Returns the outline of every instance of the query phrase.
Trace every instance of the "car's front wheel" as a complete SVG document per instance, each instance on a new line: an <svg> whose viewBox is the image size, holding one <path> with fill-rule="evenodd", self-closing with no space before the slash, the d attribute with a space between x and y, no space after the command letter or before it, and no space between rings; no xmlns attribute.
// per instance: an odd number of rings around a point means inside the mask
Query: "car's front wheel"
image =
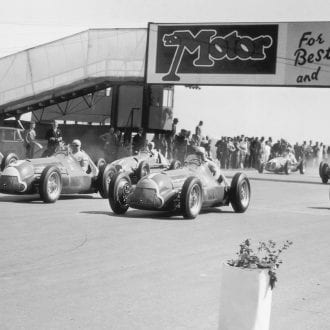
<svg viewBox="0 0 330 330"><path fill-rule="evenodd" d="M265 165L266 164L261 162L259 165L258 171L259 173L263 173L264 171Z"/></svg>
<svg viewBox="0 0 330 330"><path fill-rule="evenodd" d="M319 166L319 174L323 183L326 184L328 181L329 177L328 173L329 169L329 165L325 162L322 161Z"/></svg>
<svg viewBox="0 0 330 330"><path fill-rule="evenodd" d="M291 173L291 171L290 162L288 161L287 160L284 166L284 171L286 175L287 173L287 175Z"/></svg>
<svg viewBox="0 0 330 330"><path fill-rule="evenodd" d="M182 167L181 162L178 160L173 160L170 165L169 168L171 170L178 169Z"/></svg>
<svg viewBox="0 0 330 330"><path fill-rule="evenodd" d="M305 174L306 166L304 161L302 159L300 164L299 167L300 174Z"/></svg>
<svg viewBox="0 0 330 330"><path fill-rule="evenodd" d="M43 171L40 178L39 187L39 191L41 199L46 203L53 203L57 201L57 200L60 196L62 189L62 179L60 171L58 167L54 166L47 166Z"/></svg>
<svg viewBox="0 0 330 330"><path fill-rule="evenodd" d="M180 203L181 207L181 211L184 217L188 219L195 219L200 212L202 205L203 200L203 196L202 185L199 179L195 177L188 177L184 183L181 193Z"/></svg>
<svg viewBox="0 0 330 330"><path fill-rule="evenodd" d="M109 194L109 186L112 179L116 173L116 169L114 167L107 165L109 166L101 166L99 173L98 180L98 189L100 194L102 198L108 198Z"/></svg>
<svg viewBox="0 0 330 330"><path fill-rule="evenodd" d="M114 213L119 214L123 214L127 211L128 207L127 201L127 197L130 192L132 186L131 181L129 177L126 173L117 173L112 179L110 183L109 190L109 198L108 196L110 206Z"/></svg>
<svg viewBox="0 0 330 330"><path fill-rule="evenodd" d="M150 174L150 169L149 164L145 161L141 161L141 162L138 167L137 172L137 179L139 180L143 177L149 174Z"/></svg>
<svg viewBox="0 0 330 330"><path fill-rule="evenodd" d="M230 201L233 208L236 213L242 213L246 211L249 205L251 196L251 191L250 184L249 180L245 174L241 173L236 173L233 178L231 183L230 192Z"/></svg>

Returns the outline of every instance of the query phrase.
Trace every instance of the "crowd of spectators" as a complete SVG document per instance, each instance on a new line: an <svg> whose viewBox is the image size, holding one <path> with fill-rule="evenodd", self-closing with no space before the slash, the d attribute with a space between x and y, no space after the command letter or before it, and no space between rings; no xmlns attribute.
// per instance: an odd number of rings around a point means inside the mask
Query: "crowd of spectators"
<svg viewBox="0 0 330 330"><path fill-rule="evenodd" d="M206 154L211 158L217 160L220 168L258 168L259 164L281 155L288 150L292 151L298 161L302 159L306 161L307 166L318 165L320 161L330 159L330 147L318 142L308 141L292 144L284 139L280 139L275 141L270 137L249 137L244 135L229 137L224 135L219 139L212 139L203 133L203 120L196 126L193 135L191 131L184 129L177 131L177 127L179 120L175 118L172 124L172 129L164 134L156 133L148 141L147 136L141 128L133 137L130 134L122 133L118 130L111 128L110 132L101 137L105 143L104 147L106 156L108 163L122 156L131 155L143 150L147 150L149 144L152 142L152 147L160 152L170 160L175 159L183 162L186 155L193 151L195 147L204 147Z"/></svg>

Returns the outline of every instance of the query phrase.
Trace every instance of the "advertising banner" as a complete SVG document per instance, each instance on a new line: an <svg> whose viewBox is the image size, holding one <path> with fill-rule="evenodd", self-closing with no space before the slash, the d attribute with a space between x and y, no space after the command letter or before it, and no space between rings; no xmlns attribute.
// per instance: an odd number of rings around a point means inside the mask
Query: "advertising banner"
<svg viewBox="0 0 330 330"><path fill-rule="evenodd" d="M327 61L330 61L330 22L293 22L291 23L242 23L208 24L149 24L149 35L147 69L147 82L155 84L240 85L317 86L330 86L330 78Z"/></svg>

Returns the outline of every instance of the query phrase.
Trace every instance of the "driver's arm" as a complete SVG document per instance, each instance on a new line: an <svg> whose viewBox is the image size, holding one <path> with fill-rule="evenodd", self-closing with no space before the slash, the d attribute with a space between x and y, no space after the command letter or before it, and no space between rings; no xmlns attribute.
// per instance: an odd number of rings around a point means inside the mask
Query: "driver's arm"
<svg viewBox="0 0 330 330"><path fill-rule="evenodd" d="M83 170L84 171L86 172L88 170L89 160L88 156L83 152L83 156L81 160L80 164Z"/></svg>

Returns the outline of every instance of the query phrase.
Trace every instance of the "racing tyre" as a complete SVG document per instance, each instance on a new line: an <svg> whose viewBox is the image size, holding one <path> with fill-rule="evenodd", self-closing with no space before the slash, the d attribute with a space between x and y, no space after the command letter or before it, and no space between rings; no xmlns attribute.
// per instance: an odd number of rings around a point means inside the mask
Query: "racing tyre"
<svg viewBox="0 0 330 330"><path fill-rule="evenodd" d="M178 169L182 167L181 164L181 162L177 160L173 160L170 165L169 168L171 170Z"/></svg>
<svg viewBox="0 0 330 330"><path fill-rule="evenodd" d="M9 153L5 153L2 159L0 168L2 172L9 164L16 162L18 160L18 156L14 153L10 152Z"/></svg>
<svg viewBox="0 0 330 330"><path fill-rule="evenodd" d="M195 219L200 212L202 206L203 196L202 185L199 179L195 177L188 177L184 183L181 193L180 201L181 211L185 219Z"/></svg>
<svg viewBox="0 0 330 330"><path fill-rule="evenodd" d="M323 183L326 184L328 182L329 176L328 177L329 165L327 163L322 161L319 166L319 174Z"/></svg>
<svg viewBox="0 0 330 330"><path fill-rule="evenodd" d="M100 194L102 198L108 198L109 192L109 186L112 179L117 172L116 172L115 168L109 165L105 166L104 165L100 167L99 171L98 184L97 182L98 187L97 187Z"/></svg>
<svg viewBox="0 0 330 330"><path fill-rule="evenodd" d="M128 174L124 173L117 173L112 179L110 183L109 190L109 198L108 196L110 206L113 212L117 214L123 214L127 211L128 207L127 201L127 197L130 191L132 185Z"/></svg>
<svg viewBox="0 0 330 330"><path fill-rule="evenodd" d="M301 161L299 168L300 174L305 174L306 166L305 167L305 162L303 161Z"/></svg>
<svg viewBox="0 0 330 330"><path fill-rule="evenodd" d="M58 167L50 165L45 168L42 173L40 178L39 187L39 191L41 199L46 203L54 203L60 196L62 189L62 178L61 173Z"/></svg>
<svg viewBox="0 0 330 330"><path fill-rule="evenodd" d="M291 162L287 161L284 166L284 171L286 175L287 173L287 175L291 173L290 163Z"/></svg>
<svg viewBox="0 0 330 330"><path fill-rule="evenodd" d="M233 178L231 183L230 192L230 202L233 208L236 213L242 213L246 211L250 203L251 191L249 179L247 177L244 173L236 173Z"/></svg>
<svg viewBox="0 0 330 330"><path fill-rule="evenodd" d="M264 172L265 164L264 163L260 163L258 170L259 173L263 173Z"/></svg>
<svg viewBox="0 0 330 330"><path fill-rule="evenodd" d="M137 179L138 181L143 177L149 174L150 173L150 169L149 165L146 161L142 161L139 165L137 171Z"/></svg>

